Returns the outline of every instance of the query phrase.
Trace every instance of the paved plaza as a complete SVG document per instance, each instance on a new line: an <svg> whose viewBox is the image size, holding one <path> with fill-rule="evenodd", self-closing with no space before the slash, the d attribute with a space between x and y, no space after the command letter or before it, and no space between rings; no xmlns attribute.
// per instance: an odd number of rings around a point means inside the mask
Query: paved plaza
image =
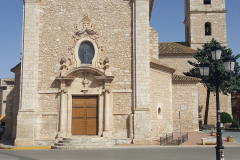
<svg viewBox="0 0 240 160"><path fill-rule="evenodd" d="M240 144L240 130L222 130L222 137L226 139L227 136L232 136L233 137L233 141ZM217 131L215 130L204 130L201 132L205 133L210 134L211 131Z"/></svg>

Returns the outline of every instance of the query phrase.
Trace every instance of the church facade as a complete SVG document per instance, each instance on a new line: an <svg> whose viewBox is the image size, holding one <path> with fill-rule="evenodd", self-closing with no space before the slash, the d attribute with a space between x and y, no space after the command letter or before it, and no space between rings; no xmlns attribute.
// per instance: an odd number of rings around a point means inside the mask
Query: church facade
<svg viewBox="0 0 240 160"><path fill-rule="evenodd" d="M199 106L205 103L206 92L199 79L185 76L182 74L192 67L186 62L189 60L194 61L193 55L196 54L196 48L215 37L220 42L227 45L226 37L225 1L211 0L211 4L206 4L197 0L185 0L185 8L186 43L158 43L158 34L149 24L154 0L109 0L105 1L99 0L60 0L56 1L46 0L24 0L23 35L23 49L21 63L11 70L16 73L15 82L16 91L20 98L13 108L17 114L9 124L6 136L14 140L16 145L45 145L52 144L63 138L90 136L97 138L104 138L117 143L150 144L161 136L179 130L179 123L178 114L180 105L184 104L185 108L182 117L182 131L198 131L199 110ZM221 110L231 113L230 97L221 95ZM213 98L211 115L209 116L215 125L214 104ZM220 26L216 26L215 18L222 22ZM218 35L219 28L225 32L220 32L224 35ZM208 30L212 32L209 36Z"/></svg>

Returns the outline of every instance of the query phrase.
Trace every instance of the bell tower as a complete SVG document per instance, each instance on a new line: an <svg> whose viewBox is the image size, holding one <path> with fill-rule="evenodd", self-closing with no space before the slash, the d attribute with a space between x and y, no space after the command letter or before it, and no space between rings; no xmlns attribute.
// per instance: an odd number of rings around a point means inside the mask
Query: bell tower
<svg viewBox="0 0 240 160"><path fill-rule="evenodd" d="M202 48L202 45L207 42L210 42L212 38L216 39L219 42L224 46L227 46L226 25L226 17L225 0L185 0L185 18L184 22L185 26L185 40L189 45L192 49Z"/></svg>

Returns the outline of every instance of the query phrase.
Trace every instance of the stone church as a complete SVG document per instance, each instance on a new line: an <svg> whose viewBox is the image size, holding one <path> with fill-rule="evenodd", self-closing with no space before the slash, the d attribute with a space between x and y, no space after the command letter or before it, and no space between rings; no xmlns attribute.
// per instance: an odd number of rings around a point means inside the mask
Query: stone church
<svg viewBox="0 0 240 160"><path fill-rule="evenodd" d="M12 117L6 124L6 131L5 136L15 141L15 145L52 145L60 140L78 139L84 145L91 143L100 144L151 144L160 137L179 130L179 105L185 105L185 111L182 111L182 131L189 132L199 130L198 122L204 115L199 106L205 106L206 91L197 78L183 76L183 72L189 71L191 67L187 62L189 60L194 61L193 55L196 54L196 49L202 47L203 43L209 42L213 37L223 45L227 45L226 32L226 19L225 0L185 0L185 28L186 42L158 42L158 34L149 24L151 16L154 0L27 0L23 0L24 4L23 25L23 35L21 63L11 69L15 74L14 101L11 112L6 115ZM231 112L231 97L221 95L221 111ZM215 98L213 94L210 101L209 123L216 124L215 107Z"/></svg>

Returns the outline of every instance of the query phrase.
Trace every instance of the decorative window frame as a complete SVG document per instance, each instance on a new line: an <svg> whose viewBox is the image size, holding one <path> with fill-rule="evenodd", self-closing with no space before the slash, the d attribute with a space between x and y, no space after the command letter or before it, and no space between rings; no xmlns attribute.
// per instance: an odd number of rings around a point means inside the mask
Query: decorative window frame
<svg viewBox="0 0 240 160"><path fill-rule="evenodd" d="M84 66L88 66L97 67L96 64L97 59L99 51L96 43L94 40L88 37L85 37L85 38L78 40L75 46L75 50L74 52L76 63L76 67ZM90 64L82 64L78 54L79 49L80 45L84 42L88 42L92 43L93 46L95 51L94 56L92 60L92 63Z"/></svg>

